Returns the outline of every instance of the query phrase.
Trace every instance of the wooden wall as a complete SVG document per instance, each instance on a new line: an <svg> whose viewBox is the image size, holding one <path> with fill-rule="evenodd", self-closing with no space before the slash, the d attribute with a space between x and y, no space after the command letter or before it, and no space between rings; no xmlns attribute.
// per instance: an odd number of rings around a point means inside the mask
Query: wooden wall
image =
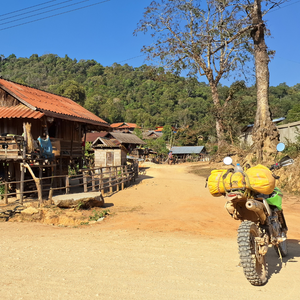
<svg viewBox="0 0 300 300"><path fill-rule="evenodd" d="M32 124L31 131L33 138L36 139L42 134L42 125L40 120L30 119L22 119L14 118L12 119L0 118L0 134L8 133L9 134L22 135L23 133L23 124L24 122L28 122Z"/></svg>
<svg viewBox="0 0 300 300"><path fill-rule="evenodd" d="M104 149L100 148L98 149L94 149L95 157L95 167L101 167L116 166L125 165L126 161L126 156L127 156L126 152L121 150L122 149Z"/></svg>
<svg viewBox="0 0 300 300"><path fill-rule="evenodd" d="M0 88L0 107L8 107L15 106L19 104L20 104L20 102L5 91L4 90Z"/></svg>

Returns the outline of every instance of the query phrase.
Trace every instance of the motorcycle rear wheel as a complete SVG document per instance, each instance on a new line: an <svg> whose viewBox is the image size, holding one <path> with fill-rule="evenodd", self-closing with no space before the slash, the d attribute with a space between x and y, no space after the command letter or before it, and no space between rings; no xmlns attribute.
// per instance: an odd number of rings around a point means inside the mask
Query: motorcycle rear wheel
<svg viewBox="0 0 300 300"><path fill-rule="evenodd" d="M283 256L281 257L286 257L288 253L287 242L287 240L286 240L282 242L277 245L274 246L274 249L276 253L279 256L277 257ZM287 233L283 232L282 231L281 236L286 238L286 234ZM280 250L280 254L279 252Z"/></svg>
<svg viewBox="0 0 300 300"><path fill-rule="evenodd" d="M250 221L246 220L241 223L238 230L238 242L239 252L241 263L243 268L244 274L249 282L253 285L258 286L264 285L267 281L268 271L268 266L264 255L259 254L258 250L258 246L255 241L255 237L260 237L259 227L254 223Z"/></svg>

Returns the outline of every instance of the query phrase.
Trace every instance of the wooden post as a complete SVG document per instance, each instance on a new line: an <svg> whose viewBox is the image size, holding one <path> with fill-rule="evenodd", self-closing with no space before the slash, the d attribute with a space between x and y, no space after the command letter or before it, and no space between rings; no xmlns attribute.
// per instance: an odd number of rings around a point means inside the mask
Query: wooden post
<svg viewBox="0 0 300 300"><path fill-rule="evenodd" d="M8 185L7 181L8 183L8 169L7 162L3 163L5 164L4 167L5 174L4 187L4 191L5 197L4 195L5 204L8 204L8 195L7 197L8 190L8 186L6 185Z"/></svg>
<svg viewBox="0 0 300 300"><path fill-rule="evenodd" d="M26 157L26 153L27 141L27 135L25 123L23 123L23 131L24 135L23 150L23 161Z"/></svg>
<svg viewBox="0 0 300 300"><path fill-rule="evenodd" d="M121 184L121 189L124 190L124 169L122 165L121 170L122 179Z"/></svg>
<svg viewBox="0 0 300 300"><path fill-rule="evenodd" d="M116 187L116 191L119 191L119 180L118 167L115 167L115 171L116 181L117 186Z"/></svg>
<svg viewBox="0 0 300 300"><path fill-rule="evenodd" d="M66 181L65 179L66 183L66 194L69 194L70 192L70 185L69 178L70 178L68 174L66 177Z"/></svg>
<svg viewBox="0 0 300 300"><path fill-rule="evenodd" d="M48 198L52 203L53 192L53 189L54 188L50 187Z"/></svg>
<svg viewBox="0 0 300 300"><path fill-rule="evenodd" d="M24 173L25 169L23 163L21 163L20 166L21 175L20 178L20 195L19 200L20 198L20 204L23 205L23 199L24 183L24 175L25 175Z"/></svg>
<svg viewBox="0 0 300 300"><path fill-rule="evenodd" d="M39 178L36 178L36 177L30 166L28 163L23 163L21 164L22 167L21 167L21 178L22 178L22 173L24 174L24 171L26 167L30 173L33 179L34 179L36 186L37 189L37 192L38 192L38 198L40 205L42 204L42 189L41 189L41 182ZM23 197L23 191L21 187L21 195ZM21 185L22 185L22 179L21 179ZM23 175L23 180L24 180L24 175ZM22 168L23 168L23 172L22 172ZM24 185L24 181L23 181L23 185Z"/></svg>
<svg viewBox="0 0 300 300"><path fill-rule="evenodd" d="M126 176L125 183L126 181L125 185L127 188L128 184L128 172L127 165L125 165L125 178Z"/></svg>
<svg viewBox="0 0 300 300"><path fill-rule="evenodd" d="M16 196L17 200L20 200L20 182L21 172L20 163L18 162L14 162L14 166L15 180L17 181L16 186Z"/></svg>
<svg viewBox="0 0 300 300"><path fill-rule="evenodd" d="M40 179L36 179L36 184L38 192L38 196L39 206L41 206L43 201L42 196L42 190L41 183Z"/></svg>
<svg viewBox="0 0 300 300"><path fill-rule="evenodd" d="M5 181L4 185L5 184L4 194L5 192L4 198L5 204L8 204L8 194L7 196L8 192L8 182Z"/></svg>
<svg viewBox="0 0 300 300"><path fill-rule="evenodd" d="M83 158L83 160L87 168L93 167L89 165L88 167L87 164L87 163L85 155L86 139L87 134L86 130L86 126L84 124L84 144L82 148L83 154L82 152L83 156L82 154Z"/></svg>
<svg viewBox="0 0 300 300"><path fill-rule="evenodd" d="M102 194L104 194L104 190L103 177L103 168L98 169L100 170L100 175L99 188Z"/></svg>
<svg viewBox="0 0 300 300"><path fill-rule="evenodd" d="M110 169L109 174L109 183L110 189L109 187L110 193L113 193L112 181L111 183L112 179L112 167L109 167L109 171Z"/></svg>
<svg viewBox="0 0 300 300"><path fill-rule="evenodd" d="M87 184L87 177L86 172L83 172L83 180L84 188L84 192L87 192L88 191Z"/></svg>
<svg viewBox="0 0 300 300"><path fill-rule="evenodd" d="M42 192L43 190L43 184L42 180L43 166L40 161L39 163L39 179L41 187Z"/></svg>
<svg viewBox="0 0 300 300"><path fill-rule="evenodd" d="M95 188L95 175L93 170L92 172L92 177L91 175L92 181L92 191L93 191L97 190Z"/></svg>

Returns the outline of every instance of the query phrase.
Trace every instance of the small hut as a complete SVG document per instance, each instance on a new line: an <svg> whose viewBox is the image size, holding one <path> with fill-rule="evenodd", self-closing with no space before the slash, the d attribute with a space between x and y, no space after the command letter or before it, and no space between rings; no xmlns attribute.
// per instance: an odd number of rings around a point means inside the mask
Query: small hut
<svg viewBox="0 0 300 300"><path fill-rule="evenodd" d="M94 149L95 157L95 167L101 167L116 166L125 165L127 160L127 154L130 154L136 150L137 146L147 144L139 138L134 134L129 133L113 132L99 132L98 135L92 144L92 148ZM97 133L91 133L87 135L87 140L90 140L91 137L95 137Z"/></svg>

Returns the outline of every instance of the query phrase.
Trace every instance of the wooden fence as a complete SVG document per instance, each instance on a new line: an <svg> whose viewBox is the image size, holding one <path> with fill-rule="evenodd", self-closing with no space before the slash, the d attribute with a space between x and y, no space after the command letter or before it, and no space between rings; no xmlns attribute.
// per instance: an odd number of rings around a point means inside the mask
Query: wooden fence
<svg viewBox="0 0 300 300"><path fill-rule="evenodd" d="M32 179L26 180L6 182L2 182L2 191L1 196L4 200L5 204L8 204L8 198L14 196L18 199L20 204L23 204L23 195L36 193L40 204L43 204L43 194L47 193L48 200L52 200L53 194L68 194L74 192L78 193L83 192L92 192L99 191L103 194L121 190L133 183L138 175L138 164L135 163L130 165L105 167L101 168L85 169L79 170L79 174L73 175L62 175L46 177L36 177L28 164L21 164L21 168L27 168L31 174ZM9 188L15 184L21 184L20 192L9 192ZM24 187L30 185L30 184L36 187L36 189L32 188L29 190L25 190Z"/></svg>

